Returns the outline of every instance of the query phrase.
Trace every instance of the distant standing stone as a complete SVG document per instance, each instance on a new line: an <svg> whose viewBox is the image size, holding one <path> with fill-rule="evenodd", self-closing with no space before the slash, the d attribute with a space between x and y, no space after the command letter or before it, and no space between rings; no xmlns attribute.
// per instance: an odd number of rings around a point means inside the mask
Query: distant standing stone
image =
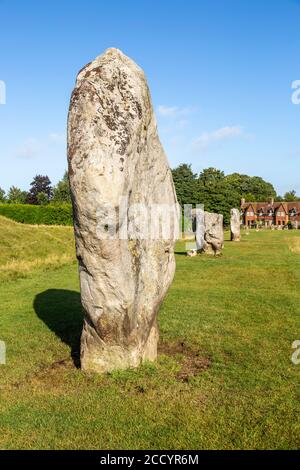
<svg viewBox="0 0 300 470"><path fill-rule="evenodd" d="M223 216L224 215L206 212L204 214L205 231L204 236L204 242L202 252L209 254L213 254L217 255L220 254L224 246L224 235L223 220Z"/></svg>
<svg viewBox="0 0 300 470"><path fill-rule="evenodd" d="M205 213L203 208L201 207L196 207L198 208L192 210L193 223L196 235L196 241L197 251L200 252L203 250L204 245L205 223Z"/></svg>
<svg viewBox="0 0 300 470"><path fill-rule="evenodd" d="M175 270L174 239L172 232L169 239L163 238L137 237L139 216L120 206L120 198L131 209L141 204L148 209L154 205L174 207L177 201L171 173L166 157L159 139L149 91L144 73L134 62L117 49L108 49L105 53L83 68L78 75L76 85L71 98L68 123L68 151L69 173L73 204L76 246L80 277L81 297L84 313L84 324L81 342L81 365L84 370L103 372L139 366L144 360L156 360L158 336L157 317L159 308L172 281ZM103 220L107 220L101 237L99 226Z"/></svg>
<svg viewBox="0 0 300 470"><path fill-rule="evenodd" d="M240 229L241 225L240 218L240 211L237 209L231 209L231 217L230 221L231 235L231 241L235 241L239 242L241 238L241 233Z"/></svg>

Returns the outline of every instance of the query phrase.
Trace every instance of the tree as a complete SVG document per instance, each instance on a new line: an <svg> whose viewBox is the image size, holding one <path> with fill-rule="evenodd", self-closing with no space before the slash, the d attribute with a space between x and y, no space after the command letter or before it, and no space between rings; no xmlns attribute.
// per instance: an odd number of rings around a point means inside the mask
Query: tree
<svg viewBox="0 0 300 470"><path fill-rule="evenodd" d="M49 201L48 200L47 194L43 192L39 192L37 195L37 200L39 205L44 205L48 204Z"/></svg>
<svg viewBox="0 0 300 470"><path fill-rule="evenodd" d="M244 198L248 201L266 201L273 197L276 198L276 192L272 184L265 181L260 177L253 177L236 173L225 176L224 172L212 167L202 170L198 178L193 172L190 165L182 164L172 171L175 186L178 200L181 206L185 204L204 204L205 210L223 214L225 224L229 224L230 208L239 207L241 199Z"/></svg>
<svg viewBox="0 0 300 470"><path fill-rule="evenodd" d="M20 188L13 186L11 186L8 192L7 197L7 201L8 203L17 204L24 204L26 201L28 194L26 191L22 191Z"/></svg>
<svg viewBox="0 0 300 470"><path fill-rule="evenodd" d="M199 178L199 182L204 186L215 185L221 182L225 177L225 175L223 171L211 167L207 169L205 169L200 173Z"/></svg>
<svg viewBox="0 0 300 470"><path fill-rule="evenodd" d="M223 215L225 224L229 224L230 214L230 210L235 207L239 207L240 203L240 194L234 189L230 185L226 180L224 173L211 169L207 169L210 171L204 171L199 175L198 184L198 202L204 204L204 210L211 212L220 213Z"/></svg>
<svg viewBox="0 0 300 470"><path fill-rule="evenodd" d="M245 193L247 194L242 194L243 200L244 198L246 202L255 202L257 201L257 197L252 193ZM261 200L260 198L259 200Z"/></svg>
<svg viewBox="0 0 300 470"><path fill-rule="evenodd" d="M5 191L0 187L0 203L2 203L6 201L5 195Z"/></svg>
<svg viewBox="0 0 300 470"><path fill-rule="evenodd" d="M27 202L30 204L39 204L38 198L38 194L43 192L46 196L47 200L47 202L49 202L52 196L52 191L51 182L48 176L36 175L33 180L31 184L30 183L31 188L28 194Z"/></svg>
<svg viewBox="0 0 300 470"><path fill-rule="evenodd" d="M68 174L66 171L61 181L59 181L57 185L53 188L53 196L52 200L53 202L64 203L70 203L71 201L71 197L69 181Z"/></svg>
<svg viewBox="0 0 300 470"><path fill-rule="evenodd" d="M196 192L197 188L196 181L197 175L192 172L191 165L181 164L176 168L172 170L173 179L177 195L178 201L182 208L186 204L197 204L197 196Z"/></svg>
<svg viewBox="0 0 300 470"><path fill-rule="evenodd" d="M265 201L276 197L276 192L272 184L265 181L260 177L255 176L253 177L247 175L243 175L236 173L225 176L226 181L231 185L232 189L236 190L240 194L241 198L245 198L247 202Z"/></svg>
<svg viewBox="0 0 300 470"><path fill-rule="evenodd" d="M295 190L291 190L291 191L285 193L284 196L284 201L289 202L293 202L298 200L298 198L296 194L296 191Z"/></svg>

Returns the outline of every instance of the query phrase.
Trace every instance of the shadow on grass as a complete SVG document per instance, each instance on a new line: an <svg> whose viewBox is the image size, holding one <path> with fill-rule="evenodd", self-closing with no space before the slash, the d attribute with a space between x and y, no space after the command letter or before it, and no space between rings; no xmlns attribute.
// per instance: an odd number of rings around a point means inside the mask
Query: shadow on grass
<svg viewBox="0 0 300 470"><path fill-rule="evenodd" d="M37 315L47 326L52 331L65 343L71 348L71 356L75 366L80 368L80 339L83 323L82 306L81 308L80 294L74 291L54 289L49 289L37 295L34 301L34 308Z"/></svg>

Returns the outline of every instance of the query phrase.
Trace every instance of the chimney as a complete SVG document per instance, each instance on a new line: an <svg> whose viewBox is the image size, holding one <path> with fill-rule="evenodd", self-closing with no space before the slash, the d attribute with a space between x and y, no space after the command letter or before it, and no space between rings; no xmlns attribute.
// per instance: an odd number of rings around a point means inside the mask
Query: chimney
<svg viewBox="0 0 300 470"><path fill-rule="evenodd" d="M270 201L270 204L273 205L274 205L274 198L272 197Z"/></svg>
<svg viewBox="0 0 300 470"><path fill-rule="evenodd" d="M242 207L245 203L245 198L242 198L241 201L241 205Z"/></svg>

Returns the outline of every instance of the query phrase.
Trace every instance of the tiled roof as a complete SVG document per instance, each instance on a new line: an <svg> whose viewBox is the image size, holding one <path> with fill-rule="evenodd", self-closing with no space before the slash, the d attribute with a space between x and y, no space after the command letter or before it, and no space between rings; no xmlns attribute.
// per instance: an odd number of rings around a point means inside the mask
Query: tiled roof
<svg viewBox="0 0 300 470"><path fill-rule="evenodd" d="M295 208L298 213L300 213L300 201L292 202L276 202L276 200L273 204L270 202L246 202L240 205L242 209L246 209L250 206L252 206L255 212L260 211L258 210L263 209L265 211L272 209L275 211L282 205L284 208L286 212L288 212L294 208Z"/></svg>

